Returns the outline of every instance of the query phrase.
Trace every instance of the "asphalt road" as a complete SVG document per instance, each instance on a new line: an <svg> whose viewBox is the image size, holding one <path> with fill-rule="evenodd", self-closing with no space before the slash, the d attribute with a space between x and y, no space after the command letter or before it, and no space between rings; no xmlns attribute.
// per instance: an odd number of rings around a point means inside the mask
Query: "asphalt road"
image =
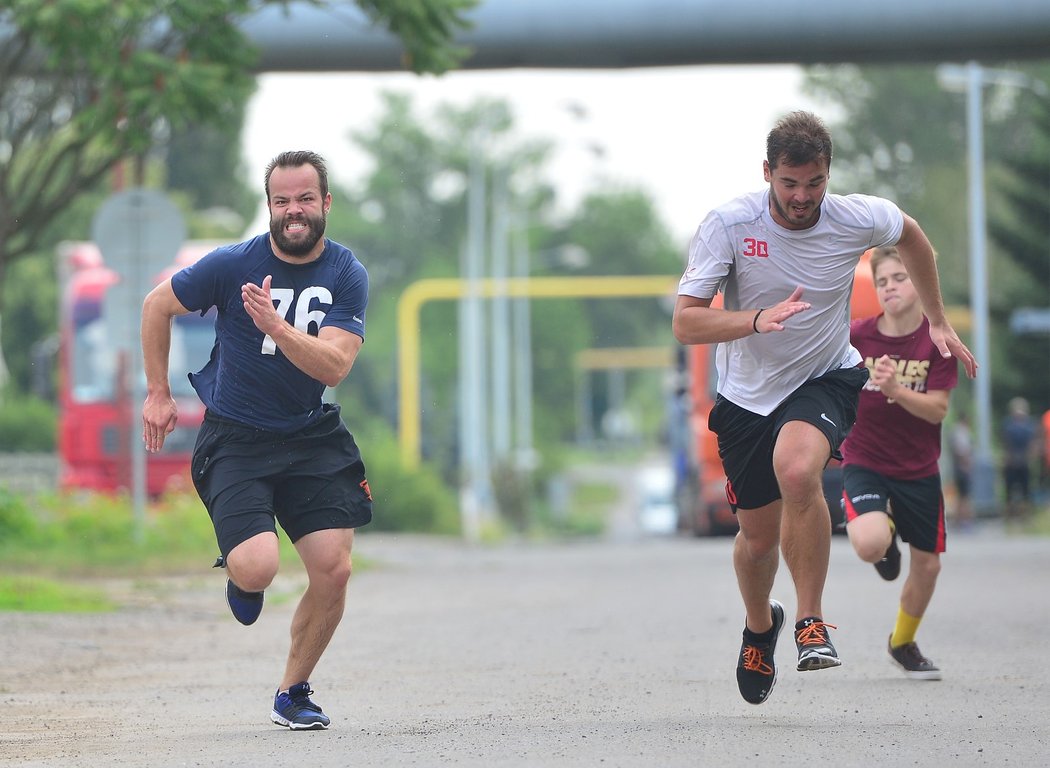
<svg viewBox="0 0 1050 768"><path fill-rule="evenodd" d="M1042 654L1050 634L1050 540L1009 536L994 528L951 537L938 593L919 635L920 645L945 671L942 682L908 681L890 664L884 646L895 617L899 584L885 584L836 536L825 606L844 667L798 674L788 633L778 649L780 681L768 702L756 708L739 698L733 674L743 616L731 571L730 539L640 538L621 525L609 540L570 544L509 544L472 547L459 542L361 533L356 550L373 564L353 577L348 613L313 679L317 700L333 718L329 731L293 733L269 724L268 711L283 662L299 574L282 575L257 625L243 628L226 613L220 574L204 567L194 578L115 584L126 607L109 615L0 614L0 767L195 766L809 766L1040 766L1050 764L1050 676ZM794 596L783 568L774 594L794 613Z"/></svg>

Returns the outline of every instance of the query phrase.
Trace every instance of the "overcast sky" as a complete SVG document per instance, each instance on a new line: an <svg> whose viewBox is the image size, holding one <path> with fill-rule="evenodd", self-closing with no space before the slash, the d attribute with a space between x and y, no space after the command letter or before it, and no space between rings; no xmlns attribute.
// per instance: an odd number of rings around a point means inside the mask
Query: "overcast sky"
<svg viewBox="0 0 1050 768"><path fill-rule="evenodd" d="M584 192L604 179L636 184L650 192L666 225L683 248L705 212L733 196L764 186L761 165L766 134L777 117L796 108L817 109L817 104L800 96L801 69L785 66L716 66L631 70L522 70L454 73L440 78L400 74L269 74L259 77L259 89L250 103L244 145L248 170L261 191L264 166L278 151L311 148L327 157L332 178L342 184L355 186L368 170L367 160L348 137L352 129L372 125L379 115L379 92L391 90L413 93L418 113L425 118L437 103L468 104L480 95L506 99L513 107L519 136L553 138L559 148L547 174L558 190L562 206L569 210Z"/></svg>

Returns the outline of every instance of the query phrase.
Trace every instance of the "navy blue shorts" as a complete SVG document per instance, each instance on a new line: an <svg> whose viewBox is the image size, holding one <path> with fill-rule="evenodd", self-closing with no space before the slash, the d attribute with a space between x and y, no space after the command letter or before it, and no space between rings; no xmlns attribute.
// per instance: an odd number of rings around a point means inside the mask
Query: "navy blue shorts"
<svg viewBox="0 0 1050 768"><path fill-rule="evenodd" d="M858 465L843 466L843 502L847 524L861 515L873 511L881 511L891 515L902 540L919 550L934 553L944 552L946 548L945 511L940 474L912 480L896 479Z"/></svg>
<svg viewBox="0 0 1050 768"><path fill-rule="evenodd" d="M727 497L733 509L756 509L782 498L773 467L773 449L781 428L790 421L804 421L820 429L828 439L830 457L841 458L839 448L855 422L860 391L868 379L868 370L862 367L834 370L803 384L771 413L763 416L747 410L718 395L709 417L709 429L717 435L719 452L727 478Z"/></svg>
<svg viewBox="0 0 1050 768"><path fill-rule="evenodd" d="M235 546L262 532L275 532L278 522L293 543L305 535L320 530L361 527L372 520L372 499L359 449L341 419L338 405L325 404L323 417L315 424L296 433L282 434L261 430L206 413L196 444L191 462L192 480L211 517L221 554L225 557Z"/></svg>

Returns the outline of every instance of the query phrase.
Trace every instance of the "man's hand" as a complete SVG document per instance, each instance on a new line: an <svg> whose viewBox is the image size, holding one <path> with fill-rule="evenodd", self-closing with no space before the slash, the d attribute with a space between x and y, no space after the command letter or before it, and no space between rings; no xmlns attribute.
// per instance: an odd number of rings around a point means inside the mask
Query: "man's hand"
<svg viewBox="0 0 1050 768"><path fill-rule="evenodd" d="M276 339L287 323L277 313L272 301L270 288L273 276L267 275L260 286L248 282L242 286L242 298L245 310L258 329L271 338Z"/></svg>
<svg viewBox="0 0 1050 768"><path fill-rule="evenodd" d="M803 293L802 287L797 287L787 299L771 307L763 309L753 324L759 333L766 333L772 331L783 331L786 327L782 324L788 319L796 314L811 309L811 304L800 300Z"/></svg>
<svg viewBox="0 0 1050 768"><path fill-rule="evenodd" d="M143 439L147 452L155 453L160 451L167 435L173 431L177 422L177 405L169 393L165 395L148 394L143 407Z"/></svg>
<svg viewBox="0 0 1050 768"><path fill-rule="evenodd" d="M979 366L974 356L967 347L963 344L950 324L946 320L936 325L931 322L930 327L930 337L944 358L954 356L962 362L969 378L974 378Z"/></svg>

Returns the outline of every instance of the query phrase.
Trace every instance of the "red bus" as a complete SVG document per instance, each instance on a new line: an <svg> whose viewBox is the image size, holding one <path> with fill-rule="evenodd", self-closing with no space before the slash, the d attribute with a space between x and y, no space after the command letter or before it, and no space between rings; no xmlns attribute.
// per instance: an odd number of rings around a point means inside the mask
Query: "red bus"
<svg viewBox="0 0 1050 768"><path fill-rule="evenodd" d="M131 446L141 451L141 403L132 403L126 374L130 361L111 344L103 318L103 303L108 289L119 282L120 276L104 264L101 253L92 242L63 243L59 249L63 280L59 314L58 391L59 414L58 443L61 488L113 492L131 489ZM172 393L178 405L179 419L175 432L169 435L161 452L146 456L146 492L152 497L190 485L189 466L192 451L204 409L184 373L204 367L214 342L213 313L203 317L194 312L177 317L173 323L170 363ZM219 243L189 242L181 249L174 264L156 277L157 283L212 250ZM133 375L144 376L140 369Z"/></svg>

